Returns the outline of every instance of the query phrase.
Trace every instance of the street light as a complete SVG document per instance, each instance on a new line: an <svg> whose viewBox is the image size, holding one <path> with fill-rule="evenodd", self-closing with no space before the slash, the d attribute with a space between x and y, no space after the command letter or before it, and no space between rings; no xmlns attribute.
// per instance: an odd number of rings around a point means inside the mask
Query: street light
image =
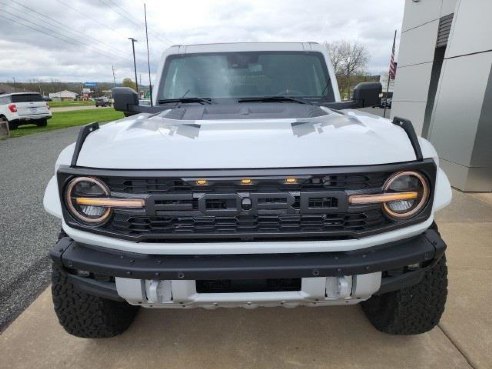
<svg viewBox="0 0 492 369"><path fill-rule="evenodd" d="M138 81L137 76L136 61L135 52L135 48L134 43L139 41L133 38L128 38L132 43L133 57L134 65L134 69L136 88L137 94L139 94Z"/></svg>

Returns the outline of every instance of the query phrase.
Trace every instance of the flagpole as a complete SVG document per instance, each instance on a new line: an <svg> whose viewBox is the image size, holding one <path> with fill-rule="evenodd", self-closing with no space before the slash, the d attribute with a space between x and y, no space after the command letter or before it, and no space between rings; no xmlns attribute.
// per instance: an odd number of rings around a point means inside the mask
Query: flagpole
<svg viewBox="0 0 492 369"><path fill-rule="evenodd" d="M149 46L148 31L147 24L146 7L146 3L144 3L144 9L145 29L146 36L147 54L148 73L149 81L150 103L151 108L153 105L153 95L151 78L150 65L150 57Z"/></svg>
<svg viewBox="0 0 492 369"><path fill-rule="evenodd" d="M388 77L387 81L386 92L385 102L383 116L384 117L386 116L387 102L389 90L389 86L391 77L391 75L392 74L388 73ZM394 37L392 49L392 54L395 47L395 46L397 30L395 30L394 35Z"/></svg>

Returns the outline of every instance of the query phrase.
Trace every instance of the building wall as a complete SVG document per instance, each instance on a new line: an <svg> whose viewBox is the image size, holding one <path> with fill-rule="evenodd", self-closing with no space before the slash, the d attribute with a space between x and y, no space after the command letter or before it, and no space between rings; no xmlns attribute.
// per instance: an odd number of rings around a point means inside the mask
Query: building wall
<svg viewBox="0 0 492 369"><path fill-rule="evenodd" d="M392 103L392 116L396 115L404 117L412 121L418 134L422 133L428 94L439 24L439 19L443 16L453 13L457 0L421 0L417 2L410 0L406 0L400 42L398 58L398 66Z"/></svg>
<svg viewBox="0 0 492 369"><path fill-rule="evenodd" d="M441 165L448 175L453 186L465 191L492 191L492 36L492 23L489 18L492 13L492 0L422 0L418 2L406 0L392 113L393 115L411 118L418 134L423 133L434 145L439 153ZM429 90L433 65L436 63L436 42L440 17L454 13L450 34L443 58L441 53L442 66L437 73L437 89ZM425 119L425 108L430 115Z"/></svg>
<svg viewBox="0 0 492 369"><path fill-rule="evenodd" d="M429 138L434 144L441 157L441 163L455 186L466 191L492 191L492 114L491 110L492 100L492 23L489 18L492 13L492 0L460 0L457 5L443 65L430 125Z"/></svg>

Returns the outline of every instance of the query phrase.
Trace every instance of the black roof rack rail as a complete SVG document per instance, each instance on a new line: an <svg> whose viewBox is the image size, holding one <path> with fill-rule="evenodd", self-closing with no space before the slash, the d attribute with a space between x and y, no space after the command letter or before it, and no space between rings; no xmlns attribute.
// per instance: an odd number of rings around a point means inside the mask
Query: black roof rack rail
<svg viewBox="0 0 492 369"><path fill-rule="evenodd" d="M394 116L392 123L399 126L404 130L408 137L412 145L415 152L416 158L419 161L423 161L423 156L417 135L411 121L406 119Z"/></svg>
<svg viewBox="0 0 492 369"><path fill-rule="evenodd" d="M75 167L81 150L84 143L88 135L99 128L99 123L97 122L92 122L82 127L79 132L74 151L71 162L71 167Z"/></svg>

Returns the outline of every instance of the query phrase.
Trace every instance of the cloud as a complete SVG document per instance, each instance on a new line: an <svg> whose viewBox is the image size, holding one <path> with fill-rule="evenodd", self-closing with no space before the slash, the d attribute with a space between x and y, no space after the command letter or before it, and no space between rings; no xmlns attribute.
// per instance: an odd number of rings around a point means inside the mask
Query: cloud
<svg viewBox="0 0 492 369"><path fill-rule="evenodd" d="M377 2L357 0L312 0L308 2L300 0L238 0L234 1L218 0L169 1L147 0L152 75L155 79L161 53L172 44L183 44L244 41L334 41L343 39L361 42L366 46L371 56L368 70L372 73L379 73L388 67L393 31L400 27L403 13L403 0L382 0ZM143 1L129 0L46 0L41 2L25 0L0 0L0 82L14 78L20 81L34 79L74 81L112 81L112 65L115 69L117 80L133 76L133 64L130 37L138 39L136 46L137 67L142 76L142 82L147 83L145 32L143 25Z"/></svg>

